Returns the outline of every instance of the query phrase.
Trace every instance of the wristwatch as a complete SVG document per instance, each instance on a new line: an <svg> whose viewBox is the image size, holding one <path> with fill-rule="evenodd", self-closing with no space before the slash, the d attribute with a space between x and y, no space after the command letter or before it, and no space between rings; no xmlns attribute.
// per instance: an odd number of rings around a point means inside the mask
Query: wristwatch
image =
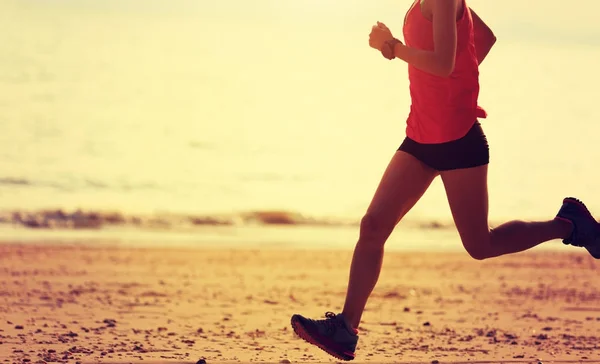
<svg viewBox="0 0 600 364"><path fill-rule="evenodd" d="M396 38L394 38L389 40L385 41L382 47L381 52L384 57L389 60L392 60L397 57L395 57L395 46L400 43L401 44L402 42Z"/></svg>

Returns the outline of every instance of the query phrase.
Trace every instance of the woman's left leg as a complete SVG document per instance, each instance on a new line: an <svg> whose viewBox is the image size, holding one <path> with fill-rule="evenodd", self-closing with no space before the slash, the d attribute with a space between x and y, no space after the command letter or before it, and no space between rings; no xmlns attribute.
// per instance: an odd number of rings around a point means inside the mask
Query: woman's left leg
<svg viewBox="0 0 600 364"><path fill-rule="evenodd" d="M480 260L523 251L531 248L544 242L556 239L569 239L572 235L574 223L566 219L552 219L545 221L529 222L516 220L505 223L491 230L488 221L488 198L487 177L488 165L477 167L444 171L440 173L445 189L455 223L464 246L468 253L475 259Z"/></svg>

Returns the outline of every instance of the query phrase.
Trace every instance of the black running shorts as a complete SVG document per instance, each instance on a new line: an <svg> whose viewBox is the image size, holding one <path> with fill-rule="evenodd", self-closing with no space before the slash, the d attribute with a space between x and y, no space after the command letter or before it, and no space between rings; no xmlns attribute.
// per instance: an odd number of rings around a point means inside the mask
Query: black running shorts
<svg viewBox="0 0 600 364"><path fill-rule="evenodd" d="M475 122L473 126L464 137L450 142L435 144L425 144L419 143L407 137L405 139L398 149L412 155L416 158L430 167L438 171L445 171L459 169L478 167L489 163L489 147L487 139L479 122Z"/></svg>

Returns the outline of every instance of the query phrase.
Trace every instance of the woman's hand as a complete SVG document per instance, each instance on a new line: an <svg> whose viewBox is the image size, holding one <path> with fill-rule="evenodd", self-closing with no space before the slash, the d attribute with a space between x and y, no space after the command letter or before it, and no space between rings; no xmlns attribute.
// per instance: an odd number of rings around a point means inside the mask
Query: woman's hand
<svg viewBox="0 0 600 364"><path fill-rule="evenodd" d="M383 23L377 22L377 25L373 26L371 32L369 36L369 46L377 50L381 51L384 44L387 41L394 39L393 35L387 26Z"/></svg>

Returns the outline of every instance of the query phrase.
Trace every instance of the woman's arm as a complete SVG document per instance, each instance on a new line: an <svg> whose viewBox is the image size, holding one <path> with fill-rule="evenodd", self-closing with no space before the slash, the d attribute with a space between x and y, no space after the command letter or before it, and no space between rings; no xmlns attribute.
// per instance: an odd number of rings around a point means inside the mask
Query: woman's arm
<svg viewBox="0 0 600 364"><path fill-rule="evenodd" d="M474 11L470 9L472 15L473 21L475 39L475 43L477 59L479 64L481 64L488 54L496 41L496 37L492 31Z"/></svg>
<svg viewBox="0 0 600 364"><path fill-rule="evenodd" d="M400 43L396 44L394 48L394 55L419 69L437 76L447 77L454 71L457 42L456 15L459 1L454 0L431 0L432 5L433 19L434 51L428 51L412 48Z"/></svg>

